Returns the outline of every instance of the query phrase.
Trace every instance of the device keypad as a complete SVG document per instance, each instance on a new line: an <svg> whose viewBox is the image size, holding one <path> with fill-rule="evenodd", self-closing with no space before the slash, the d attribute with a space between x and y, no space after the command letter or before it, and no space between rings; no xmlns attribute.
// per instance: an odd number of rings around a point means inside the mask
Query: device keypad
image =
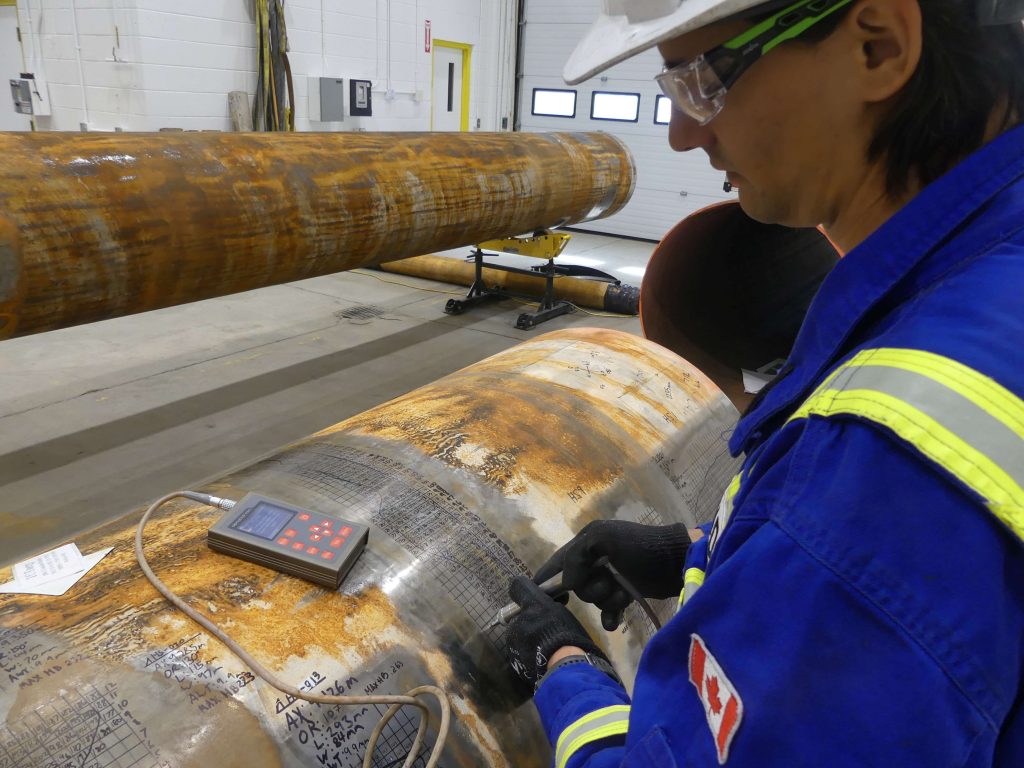
<svg viewBox="0 0 1024 768"><path fill-rule="evenodd" d="M336 555L352 533L353 529L348 526L343 526L337 531L332 531L332 520L322 520L315 524L307 524L305 532L290 527L277 539L278 546L295 550L304 550L306 554L320 557L325 560L333 560ZM310 515L306 513L298 514L298 520L308 523L311 519Z"/></svg>

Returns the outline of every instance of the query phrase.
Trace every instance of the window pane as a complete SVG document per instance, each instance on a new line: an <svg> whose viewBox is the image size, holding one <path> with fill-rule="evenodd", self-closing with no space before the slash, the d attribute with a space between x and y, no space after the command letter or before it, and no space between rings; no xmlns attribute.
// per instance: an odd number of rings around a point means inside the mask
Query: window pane
<svg viewBox="0 0 1024 768"><path fill-rule="evenodd" d="M593 92L591 116L592 119L636 122L638 119L640 94L599 92Z"/></svg>
<svg viewBox="0 0 1024 768"><path fill-rule="evenodd" d="M575 117L577 92L572 90L533 89L533 97L532 114L571 118Z"/></svg>
<svg viewBox="0 0 1024 768"><path fill-rule="evenodd" d="M671 103L667 96L659 95L656 101L656 108L654 122L657 124L669 124L671 116Z"/></svg>

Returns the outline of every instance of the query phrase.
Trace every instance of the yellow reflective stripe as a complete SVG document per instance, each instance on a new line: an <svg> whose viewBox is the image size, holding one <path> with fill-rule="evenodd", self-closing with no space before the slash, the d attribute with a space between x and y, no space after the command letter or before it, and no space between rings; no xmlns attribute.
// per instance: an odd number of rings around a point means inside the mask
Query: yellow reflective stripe
<svg viewBox="0 0 1024 768"><path fill-rule="evenodd" d="M575 721L563 730L557 742L555 764L556 768L564 768L573 755L581 748L586 745L600 739L627 733L630 705L614 705L597 710L586 715Z"/></svg>
<svg viewBox="0 0 1024 768"><path fill-rule="evenodd" d="M737 473L731 481L725 492L725 497L731 501L738 493L741 483L743 473L741 469L741 472Z"/></svg>
<svg viewBox="0 0 1024 768"><path fill-rule="evenodd" d="M985 499L990 510L1020 536L1024 539L1024 490L1004 471L989 458L932 418L894 396L873 390L836 391L832 390L806 402L790 420L812 415L831 416L842 414L860 416L885 425L932 460L949 471Z"/></svg>
<svg viewBox="0 0 1024 768"><path fill-rule="evenodd" d="M923 375L951 389L981 408L1012 430L1024 441L1024 408L1018 397L992 379L952 359L932 353L919 350L892 348L861 351L843 367L866 366L889 366Z"/></svg>
<svg viewBox="0 0 1024 768"><path fill-rule="evenodd" d="M705 582L705 571L696 567L686 569L684 576L684 586L691 584L699 587Z"/></svg>
<svg viewBox="0 0 1024 768"><path fill-rule="evenodd" d="M705 571L697 567L693 567L685 570L683 588L680 594L677 609L681 608L690 597L704 584L705 578Z"/></svg>

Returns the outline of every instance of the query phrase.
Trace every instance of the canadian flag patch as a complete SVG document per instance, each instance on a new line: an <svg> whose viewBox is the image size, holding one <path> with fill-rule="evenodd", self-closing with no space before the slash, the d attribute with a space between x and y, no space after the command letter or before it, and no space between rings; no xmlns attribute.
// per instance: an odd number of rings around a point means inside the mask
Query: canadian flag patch
<svg viewBox="0 0 1024 768"><path fill-rule="evenodd" d="M691 642L689 654L689 672L690 680L696 688L705 710L706 716L716 747L719 764L723 765L727 762L732 741L743 718L743 703L734 686L726 676L721 666L708 649L702 638L696 634L691 634Z"/></svg>

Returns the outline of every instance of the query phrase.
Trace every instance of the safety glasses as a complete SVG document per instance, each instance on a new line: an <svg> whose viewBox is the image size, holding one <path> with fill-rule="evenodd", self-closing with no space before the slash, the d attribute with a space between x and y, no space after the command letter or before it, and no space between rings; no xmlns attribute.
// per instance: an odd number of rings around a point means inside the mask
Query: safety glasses
<svg viewBox="0 0 1024 768"><path fill-rule="evenodd" d="M783 42L796 38L815 24L854 0L800 0L776 13L735 38L690 60L667 69L654 78L675 108L702 125L709 123L724 107L726 93L743 73L759 59Z"/></svg>

